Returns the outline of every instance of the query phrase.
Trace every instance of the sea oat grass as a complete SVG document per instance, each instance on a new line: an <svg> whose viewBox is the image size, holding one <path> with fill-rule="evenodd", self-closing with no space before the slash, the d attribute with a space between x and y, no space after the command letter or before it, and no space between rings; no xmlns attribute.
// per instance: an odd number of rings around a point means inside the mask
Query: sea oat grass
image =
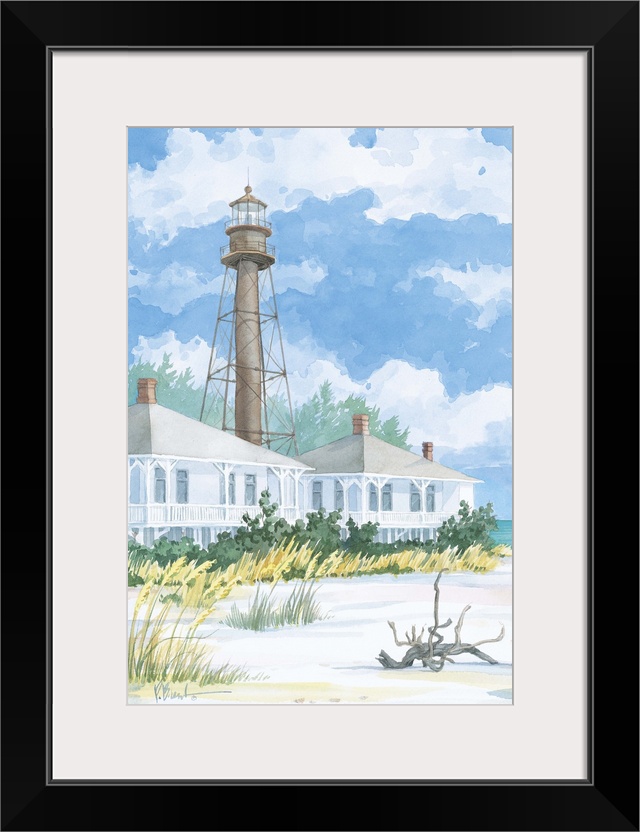
<svg viewBox="0 0 640 832"><path fill-rule="evenodd" d="M182 605L195 609L210 607L228 595L237 584L252 584L259 582L275 584L282 580L301 577L306 581L317 580L324 577L355 577L360 575L389 573L396 574L412 572L429 573L447 569L453 572L468 571L480 573L489 572L511 555L511 548L502 544L489 549L471 545L462 555L453 547L438 553L415 547L380 555L373 555L337 550L323 557L309 544L297 545L292 541L286 545L274 546L263 557L247 552L236 562L223 569L215 569L212 562L204 562L197 566L195 561L187 562L185 556L169 566L163 567L155 561L140 563L138 558L130 558L129 571L139 579L159 585L173 587Z"/></svg>
<svg viewBox="0 0 640 832"><path fill-rule="evenodd" d="M172 602L163 603L167 597L166 588L149 583L143 586L134 607L129 629L128 648L128 673L130 683L143 684L150 682L194 682L200 684L210 684L216 669L211 662L211 652L204 640L196 631L213 611L210 607L199 610L196 616L189 622L185 614L185 608L179 608ZM172 613L174 618L169 620Z"/></svg>

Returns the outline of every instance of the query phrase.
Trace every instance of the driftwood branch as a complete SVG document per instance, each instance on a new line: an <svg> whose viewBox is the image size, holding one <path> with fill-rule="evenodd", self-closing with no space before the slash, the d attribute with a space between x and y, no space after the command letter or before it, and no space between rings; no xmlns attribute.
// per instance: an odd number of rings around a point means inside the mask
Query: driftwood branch
<svg viewBox="0 0 640 832"><path fill-rule="evenodd" d="M387 622L393 633L396 646L406 646L410 648L401 660L395 660L382 649L376 659L386 668L403 668L412 666L415 661L421 661L424 666L435 672L441 671L446 662L454 663L452 656L466 653L491 664L498 664L497 660L477 648L481 645L501 641L504 636L504 624L498 636L471 643L462 642L462 630L465 616L472 605L466 605L460 614L454 629L454 642L444 644L444 637L439 631L453 624L450 618L441 625L439 621L440 579L445 570L440 570L434 584L435 597L433 611L434 625L427 627L428 639L426 645L423 640L426 625L418 632L415 625L405 633L405 640L401 641L398 637L395 622Z"/></svg>

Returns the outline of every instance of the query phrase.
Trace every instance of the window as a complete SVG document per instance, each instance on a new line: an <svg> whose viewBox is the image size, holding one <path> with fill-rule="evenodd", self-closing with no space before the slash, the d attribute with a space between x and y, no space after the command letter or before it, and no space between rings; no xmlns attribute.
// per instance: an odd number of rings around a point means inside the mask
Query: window
<svg viewBox="0 0 640 832"><path fill-rule="evenodd" d="M342 484L336 480L335 485L335 509L342 511L344 508L344 493Z"/></svg>
<svg viewBox="0 0 640 832"><path fill-rule="evenodd" d="M176 471L176 499L177 503L188 504L188 471L182 469Z"/></svg>
<svg viewBox="0 0 640 832"><path fill-rule="evenodd" d="M378 512L378 490L376 486L372 483L368 487L369 499L369 511L374 512Z"/></svg>
<svg viewBox="0 0 640 832"><path fill-rule="evenodd" d="M382 511L392 511L392 484L388 483L383 486L382 491Z"/></svg>
<svg viewBox="0 0 640 832"><path fill-rule="evenodd" d="M316 511L320 510L323 506L323 485L322 481L315 480L317 481L313 481L312 488L312 509Z"/></svg>
<svg viewBox="0 0 640 832"><path fill-rule="evenodd" d="M144 502L142 498L142 480L140 467L136 466L131 469L130 476L130 502L133 504L138 504Z"/></svg>
<svg viewBox="0 0 640 832"><path fill-rule="evenodd" d="M166 503L166 472L161 467L157 466L154 469L154 499L156 503Z"/></svg>
<svg viewBox="0 0 640 832"><path fill-rule="evenodd" d="M360 511L361 497L361 491L359 487L354 483L349 487L347 494L348 502L348 506L349 510L355 512Z"/></svg>
<svg viewBox="0 0 640 832"><path fill-rule="evenodd" d="M410 492L410 510L413 512L417 512L421 511L421 496L420 489L415 485L411 483Z"/></svg>
<svg viewBox="0 0 640 832"><path fill-rule="evenodd" d="M256 505L256 475L252 474L247 474L245 477L245 505L250 506Z"/></svg>
<svg viewBox="0 0 640 832"><path fill-rule="evenodd" d="M236 505L236 478L234 473L230 473L228 479L228 483L229 505Z"/></svg>
<svg viewBox="0 0 640 832"><path fill-rule="evenodd" d="M269 492L271 500L281 506L285 504L281 490L281 483L280 479L273 470L269 469L267 471L267 489Z"/></svg>
<svg viewBox="0 0 640 832"><path fill-rule="evenodd" d="M426 512L435 512L435 485L428 485L426 492Z"/></svg>

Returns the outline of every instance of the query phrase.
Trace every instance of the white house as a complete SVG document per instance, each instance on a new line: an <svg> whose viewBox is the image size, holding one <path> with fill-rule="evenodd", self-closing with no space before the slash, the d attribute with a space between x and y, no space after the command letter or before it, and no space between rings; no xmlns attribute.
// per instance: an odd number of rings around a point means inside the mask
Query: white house
<svg viewBox="0 0 640 832"><path fill-rule="evenodd" d="M316 510L322 507L329 511L340 510L342 514L343 537L347 536L346 521L350 517L359 525L370 521L380 524L376 540L380 542L415 539L426 540L434 538L436 529L450 516L457 513L461 499L474 506L474 484L481 481L433 461L433 444L428 442L423 443L423 457L399 448L370 435L368 415L353 415L353 434L303 454L298 459L315 471L303 475L306 510Z"/></svg>
<svg viewBox="0 0 640 832"><path fill-rule="evenodd" d="M380 524L376 540L383 542L414 539L432 540L439 525L458 510L461 499L473 506L476 479L434 462L432 443L423 443L423 456L409 452L369 435L368 415L353 415L353 434L303 454L295 460L165 408L156 402L156 379L139 379L137 403L128 409L129 476L129 537L150 546L160 536L179 541L185 535L204 547L216 540L221 531L234 532L243 523L242 514L257 515L260 492L268 490L282 517L292 523L321 508L341 511L342 537L347 537L346 522L350 516L359 526L368 521Z"/></svg>
<svg viewBox="0 0 640 832"><path fill-rule="evenodd" d="M302 474L309 469L306 464L214 428L157 404L155 379L139 379L137 403L128 408L129 510L129 536L149 546L162 535L177 541L186 535L205 547L223 531L235 531L242 523L242 515L247 511L252 517L259 512L258 502L261 491L268 489L274 502L279 503L279 514L291 522L304 516Z"/></svg>

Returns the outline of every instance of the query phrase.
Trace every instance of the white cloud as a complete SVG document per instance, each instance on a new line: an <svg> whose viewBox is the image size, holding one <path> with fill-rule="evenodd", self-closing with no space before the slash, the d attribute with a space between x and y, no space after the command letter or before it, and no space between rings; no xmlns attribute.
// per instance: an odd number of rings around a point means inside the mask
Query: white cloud
<svg viewBox="0 0 640 832"><path fill-rule="evenodd" d="M416 369L404 360L390 360L363 382L355 382L335 355L320 348L309 337L302 342L284 344L290 387L294 404L300 404L315 392L323 381L328 380L338 398L344 398L351 394L364 396L369 405L379 406L382 419L398 416L402 427L409 426L409 444L419 447L423 441L430 441L450 449L460 450L495 440L495 423L510 424L512 408L511 389L508 385L494 385L470 394L462 395L453 401L449 400L438 372L430 369Z"/></svg>
<svg viewBox="0 0 640 832"><path fill-rule="evenodd" d="M306 260L297 265L278 265L277 269L274 269L273 277L277 293L281 293L290 288L309 294L313 293L315 285L327 276L327 271L325 266L314 259L310 260Z"/></svg>
<svg viewBox="0 0 640 832"><path fill-rule="evenodd" d="M424 440L459 450L487 442L490 438L487 433L487 424L511 419L511 387L494 385L470 394L464 394L450 402L437 371L428 369L416 369L403 360L389 360L369 378L370 389L365 392L368 403L379 406L383 419L398 415L401 425L409 427L409 444L419 447Z"/></svg>
<svg viewBox="0 0 640 832"><path fill-rule="evenodd" d="M433 441L436 445L458 450L493 442L495 438L495 423L510 424L512 403L510 386L495 385L450 401L437 371L426 369L419 370L402 360L389 360L363 383L354 382L337 361L324 358L314 358L313 352L307 353L300 349L294 357L289 345L285 345L287 352L287 365L292 396L297 403L304 401L315 392L323 381L329 380L338 399L351 394L364 396L369 405L379 407L383 420L398 415L401 427L409 427L409 445L420 447L423 441ZM490 435L488 425L493 425Z"/></svg>
<svg viewBox="0 0 640 832"><path fill-rule="evenodd" d="M409 292L416 281L426 277L433 277L441 283L433 289L435 295L447 297L453 300L469 300L479 308L480 314L474 324L477 329L490 330L499 316L498 303L502 301L512 304L512 268L495 265L481 265L474 270L468 263L466 272L454 269L442 263L427 269L416 269L415 274L396 284L395 288ZM465 347L465 351L472 348L473 344ZM456 295L458 289L460 294Z"/></svg>
<svg viewBox="0 0 640 832"><path fill-rule="evenodd" d="M371 156L382 165L398 165L407 166L413 164L414 158L412 151L419 149L419 142L414 131L401 128L388 128L378 132L376 145L371 151Z"/></svg>
<svg viewBox="0 0 640 832"><path fill-rule="evenodd" d="M169 130L167 141L168 156L158 163L156 171L148 171L137 165L129 172L129 215L142 220L145 228L168 241L174 236L180 227L197 227L215 221L228 213L228 191L218 187L214 173L228 168L221 162L228 162L242 152L242 145L234 134L226 134L225 142L218 144L207 141L203 134L185 129ZM239 189L237 183L233 192Z"/></svg>
<svg viewBox="0 0 640 832"><path fill-rule="evenodd" d="M144 303L156 306L166 313L177 314L190 302L204 295L221 293L224 275L219 275L212 280L208 281L194 269L173 262L156 276L136 269L129 263L129 294ZM276 292L281 293L290 287L304 293L312 294L315 286L327 276L326 266L311 258L298 264L279 265L273 276Z"/></svg>
<svg viewBox="0 0 640 832"><path fill-rule="evenodd" d="M337 398L342 399L350 395L359 395L362 391L362 387L351 379L347 371L339 367L333 362L321 358L310 362L304 369L294 369L288 370L290 387L294 404L302 404L316 392L322 383L326 381L330 382L333 391Z"/></svg>
<svg viewBox="0 0 640 832"><path fill-rule="evenodd" d="M139 271L133 274L130 265L129 280L130 294L138 298L141 302L150 304L160 307L165 313L178 314L186 304L202 295L220 291L222 283L222 277L217 278L212 281L208 281L191 268L182 266L178 262L173 262L157 275L153 275Z"/></svg>
<svg viewBox="0 0 640 832"><path fill-rule="evenodd" d="M488 213L507 223L511 218L511 154L506 148L485 142L479 129L450 128L412 129L389 128L378 132L377 144L371 149L349 145L350 128L305 128L296 132L289 130L268 130L259 138L246 129L224 134L221 143L209 142L202 133L180 128L170 130L167 142L168 154L152 172L135 165L129 173L129 214L142 222L146 229L168 242L181 227L197 227L229 216L228 202L242 195L248 166L254 193L270 205L268 210L291 209L311 193L323 200L361 188L372 188L380 203L366 214L380 223L391 217L408 219L415 213L433 213L452 220L468 213Z"/></svg>
<svg viewBox="0 0 640 832"><path fill-rule="evenodd" d="M324 381L329 381L337 397L343 398L351 394L361 393L361 385L353 381L334 353L318 346L310 335L292 342L283 337L283 345L290 390L294 406L301 404L314 394Z"/></svg>
<svg viewBox="0 0 640 832"><path fill-rule="evenodd" d="M489 265L481 265L474 270L468 263L466 272L454 269L440 262L429 269L416 271L419 277L440 277L446 282L452 283L460 288L468 299L480 305L484 305L491 300L505 300L510 302L512 298L512 267L505 267Z"/></svg>
<svg viewBox="0 0 640 832"><path fill-rule="evenodd" d="M207 374L211 349L204 339L197 336L186 343L179 342L174 331L170 330L157 337L153 338L139 337L138 344L132 350L135 362L142 361L157 365L161 363L165 353L170 355L174 369L180 372L190 368L194 375L194 387L204 386Z"/></svg>
<svg viewBox="0 0 640 832"><path fill-rule="evenodd" d="M329 381L337 398L344 398L351 394L364 396L369 405L379 407L383 420L398 415L401 427L409 426L409 444L418 447L425 441L433 441L436 446L458 451L484 444L494 444L501 424L504 437L510 435L512 404L511 387L504 385L493 385L470 394L465 394L452 401L448 399L444 386L437 371L428 369L416 369L404 360L390 360L363 382L354 382L335 355L317 346L311 337L295 343L284 342L284 347L289 384L294 405L304 403L324 381ZM204 339L197 337L185 344L178 341L174 332L169 331L156 338L140 338L138 346L133 349L135 359L159 364L165 352L170 354L175 368L180 371L190 367L195 375L195 386L204 386L211 350Z"/></svg>
<svg viewBox="0 0 640 832"><path fill-rule="evenodd" d="M489 300L483 307L481 313L475 322L476 329L490 330L494 323L495 323L499 316L498 306L496 300Z"/></svg>

